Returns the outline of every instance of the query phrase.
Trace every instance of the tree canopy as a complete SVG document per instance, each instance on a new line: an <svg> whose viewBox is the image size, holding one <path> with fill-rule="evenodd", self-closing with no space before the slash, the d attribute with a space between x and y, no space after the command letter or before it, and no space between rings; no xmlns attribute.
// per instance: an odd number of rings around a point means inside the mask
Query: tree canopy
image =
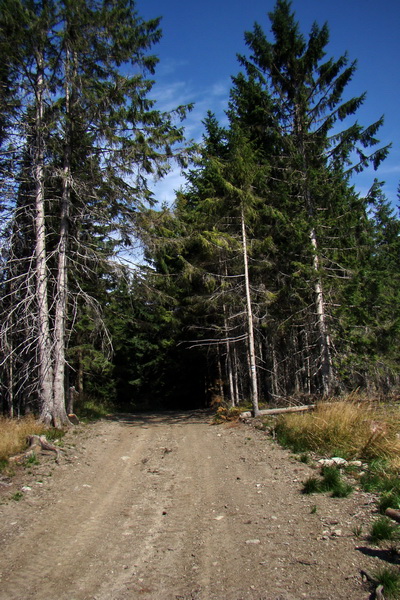
<svg viewBox="0 0 400 600"><path fill-rule="evenodd" d="M150 52L161 36L159 19L143 21L132 0L94 1L0 0L0 96L2 103L0 125L1 241L1 399L3 411L12 414L37 409L44 421L65 425L74 393L79 402L112 403L125 408L250 403L255 414L264 402L278 403L289 397L322 397L359 388L381 392L399 385L399 220L376 179L365 197L356 192L349 177L372 165L376 170L391 149L376 138L384 117L364 127L356 115L367 96L346 97L348 86L357 69L345 53L337 59L328 57L329 26L314 24L306 38L288 0L277 0L265 29L258 23L244 36L248 51L238 57L239 72L233 76L225 127L209 110L204 121L204 136L195 153L185 140L182 120L190 106L179 106L171 112L160 111L151 95L158 59ZM158 206L149 187L149 176L163 177L173 161L186 170L186 185L177 192L174 206ZM133 269L127 267L131 251L140 243L144 261Z"/></svg>

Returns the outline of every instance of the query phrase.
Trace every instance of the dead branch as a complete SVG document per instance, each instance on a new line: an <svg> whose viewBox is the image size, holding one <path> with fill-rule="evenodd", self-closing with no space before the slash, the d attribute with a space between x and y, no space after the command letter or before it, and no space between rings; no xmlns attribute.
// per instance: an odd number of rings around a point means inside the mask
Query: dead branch
<svg viewBox="0 0 400 600"><path fill-rule="evenodd" d="M395 509L388 508L385 512L386 516L398 522L400 522L400 511Z"/></svg>

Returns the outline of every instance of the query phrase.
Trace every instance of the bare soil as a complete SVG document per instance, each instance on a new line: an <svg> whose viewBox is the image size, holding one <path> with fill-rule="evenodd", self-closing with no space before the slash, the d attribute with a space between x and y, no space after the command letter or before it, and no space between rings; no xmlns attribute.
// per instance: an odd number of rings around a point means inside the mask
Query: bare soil
<svg viewBox="0 0 400 600"><path fill-rule="evenodd" d="M368 599L371 592L359 573L363 569L371 572L390 561L390 554L371 545L367 538L371 520L376 514L374 497L357 490L349 498L335 499L327 495L305 495L301 493L302 483L316 471L313 467L302 463L262 432L246 424L214 426L207 412L198 411L190 413L121 415L72 430L65 438L65 450L58 466L51 455L41 459L41 465L22 469L10 482L2 480L0 514L0 600L235 600ZM11 499L21 489L23 496L19 501Z"/></svg>

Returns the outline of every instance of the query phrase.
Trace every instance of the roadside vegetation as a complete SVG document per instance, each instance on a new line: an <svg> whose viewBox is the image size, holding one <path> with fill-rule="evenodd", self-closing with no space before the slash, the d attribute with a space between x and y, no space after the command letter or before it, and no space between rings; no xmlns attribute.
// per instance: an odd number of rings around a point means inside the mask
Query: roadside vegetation
<svg viewBox="0 0 400 600"><path fill-rule="evenodd" d="M344 497L352 493L352 486L343 479L342 474L348 473L363 491L378 494L377 510L383 515L388 507L400 511L400 480L399 476L400 462L400 408L395 402L387 403L367 401L349 397L347 401L320 403L314 411L305 413L290 413L278 416L272 425L269 421L268 426L279 443L299 454L299 460L309 462L311 452L317 457L336 457L347 461L340 468L336 465L322 467L320 476L313 476L304 482L302 491L306 494L329 492L335 497ZM398 526L392 525L386 517L382 517L373 524L370 536L372 542L392 540L394 535L398 536ZM358 460L360 467L354 466Z"/></svg>
<svg viewBox="0 0 400 600"><path fill-rule="evenodd" d="M6 462L9 457L19 453L25 449L27 444L26 440L29 435L46 435L48 428L42 423L41 423L32 416L28 416L22 419L0 418L0 463Z"/></svg>
<svg viewBox="0 0 400 600"><path fill-rule="evenodd" d="M0 472L9 466L8 462L9 458L25 451L28 445L28 437L34 435L45 435L48 441L63 437L64 431L49 427L42 423L33 416L27 416L20 419L15 419L0 417ZM28 462L32 463L32 457Z"/></svg>
<svg viewBox="0 0 400 600"><path fill-rule="evenodd" d="M310 451L323 455L336 456L349 460L358 459L373 464L380 465L380 469L374 471L377 476L383 470L400 468L400 439L398 435L400 428L400 410L397 405L354 400L351 398L347 401L320 403L314 411L306 413L291 413L279 416L274 425L274 433L278 441L284 446L291 448L294 452L301 453Z"/></svg>

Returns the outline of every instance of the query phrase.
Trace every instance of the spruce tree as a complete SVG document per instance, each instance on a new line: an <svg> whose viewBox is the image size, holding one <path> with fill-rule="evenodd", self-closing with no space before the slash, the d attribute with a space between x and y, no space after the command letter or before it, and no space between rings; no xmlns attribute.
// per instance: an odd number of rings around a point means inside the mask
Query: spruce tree
<svg viewBox="0 0 400 600"><path fill-rule="evenodd" d="M318 349L314 359L318 386L325 395L333 389L335 378L333 366L331 330L331 318L326 291L326 268L329 263L328 237L327 230L337 214L348 214L351 208L346 203L348 195L340 193L342 182L347 183L350 172L359 171L371 164L376 168L387 154L389 147L374 149L378 142L375 136L382 123L382 118L365 129L356 122L348 126L348 121L365 100L365 94L345 101L343 97L347 85L355 73L356 63L349 63L346 54L336 59L326 59L326 49L329 39L328 26L314 24L307 39L303 35L287 0L278 0L270 16L273 41L269 40L260 25L256 24L252 32L246 32L245 39L250 51L249 57L241 56L240 61L246 72L234 79L230 118L247 128L252 115L256 114L250 131L259 146L268 148L266 159L272 165L273 179L271 186L280 209L285 212L296 233L299 245L292 247L293 256L286 265L292 272L287 273L292 282L294 273L303 280L302 320L312 339L316 341ZM360 211L352 220L362 219L365 206L360 205ZM348 233L343 228L339 235L344 239ZM253 93L254 103L249 100L249 92ZM345 129L339 130L341 122L345 122Z"/></svg>
<svg viewBox="0 0 400 600"><path fill-rule="evenodd" d="M157 59L148 52L160 38L159 19L144 22L136 12L135 3L129 0L93 2L89 0L57 3L21 0L2 0L1 47L11 69L9 77L14 83L14 101L20 105L17 121L20 145L29 149L32 157L31 179L34 183L36 248L37 302L36 340L39 372L38 397L42 419L58 426L67 422L65 407L65 389L67 381L65 352L70 335L68 329L74 321L73 307L88 298L84 288L87 275L107 278L108 263L114 257L118 249L131 243L137 226L137 211L152 197L146 182L150 174L161 176L166 173L173 158L182 159L184 152L175 150L176 144L183 141L183 129L175 122L184 116L186 108L180 107L170 113L159 112L150 96ZM26 135L27 122L32 122L32 136Z"/></svg>

